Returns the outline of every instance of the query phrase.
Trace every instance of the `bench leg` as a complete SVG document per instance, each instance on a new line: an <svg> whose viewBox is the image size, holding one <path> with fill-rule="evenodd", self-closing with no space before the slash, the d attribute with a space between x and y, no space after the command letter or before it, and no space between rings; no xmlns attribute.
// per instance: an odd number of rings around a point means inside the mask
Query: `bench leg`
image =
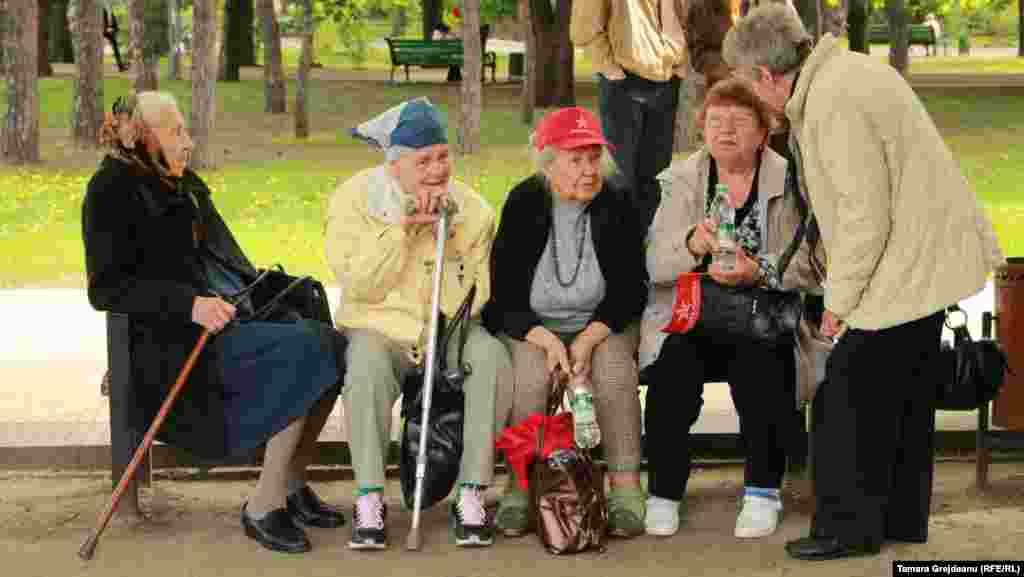
<svg viewBox="0 0 1024 577"><path fill-rule="evenodd" d="M127 468L141 440L141 436L127 426L127 419L122 406L113 400L120 396L116 390L112 390L111 399L111 474L112 488L116 487ZM129 482L125 494L119 502L118 513L137 517L142 516L139 500L138 491L140 484L148 485L150 481L150 460L147 455L146 459L142 462L133 479ZM117 385L112 382L112 388L116 389Z"/></svg>
<svg viewBox="0 0 1024 577"><path fill-rule="evenodd" d="M409 66L407 65L405 65L405 69L406 81L408 84L410 81L410 75Z"/></svg>
<svg viewBox="0 0 1024 577"><path fill-rule="evenodd" d="M990 451L986 443L986 436L988 431L989 419L989 403L985 402L978 408L978 425L976 435L976 487L978 491L985 491L988 487L988 472L990 461Z"/></svg>

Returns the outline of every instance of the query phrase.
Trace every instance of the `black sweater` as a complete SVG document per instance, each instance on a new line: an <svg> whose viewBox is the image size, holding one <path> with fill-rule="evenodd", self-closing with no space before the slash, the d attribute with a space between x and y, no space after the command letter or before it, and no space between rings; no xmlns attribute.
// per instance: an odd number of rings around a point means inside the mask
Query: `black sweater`
<svg viewBox="0 0 1024 577"><path fill-rule="evenodd" d="M490 266L492 295L483 312L483 321L488 330L522 340L531 329L543 323L530 305L530 294L536 268L548 241L552 219L552 199L540 176L533 176L521 182L509 193L502 211L502 217L491 253ZM622 332L626 326L640 317L646 303L647 285L644 248L646 229L641 213L633 204L627 191L606 180L603 189L588 206L594 247L606 285L605 297L590 320L604 323L614 332Z"/></svg>

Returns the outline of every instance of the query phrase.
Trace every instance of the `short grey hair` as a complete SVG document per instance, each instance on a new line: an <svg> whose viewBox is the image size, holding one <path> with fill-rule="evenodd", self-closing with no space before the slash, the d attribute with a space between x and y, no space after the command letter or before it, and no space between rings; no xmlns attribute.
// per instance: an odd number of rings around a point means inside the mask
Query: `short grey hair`
<svg viewBox="0 0 1024 577"><path fill-rule="evenodd" d="M161 114L170 109L181 111L174 96L167 92L145 91L139 92L136 96L136 103L133 117L142 121L143 124L149 127L158 127L162 121Z"/></svg>
<svg viewBox="0 0 1024 577"><path fill-rule="evenodd" d="M730 66L736 68L753 68L765 66L774 74L784 74L793 71L801 65L809 53L813 41L796 12L784 4L770 3L759 6L737 21L733 28L729 30L723 43L723 57Z"/></svg>
<svg viewBox="0 0 1024 577"><path fill-rule="evenodd" d="M546 180L546 171L555 160L556 156L556 148L550 145L538 150L535 144L536 140L536 133L531 133L529 139L529 151L534 169L534 173ZM613 157L607 147L602 147L601 160L601 173L603 178L608 179L620 171Z"/></svg>

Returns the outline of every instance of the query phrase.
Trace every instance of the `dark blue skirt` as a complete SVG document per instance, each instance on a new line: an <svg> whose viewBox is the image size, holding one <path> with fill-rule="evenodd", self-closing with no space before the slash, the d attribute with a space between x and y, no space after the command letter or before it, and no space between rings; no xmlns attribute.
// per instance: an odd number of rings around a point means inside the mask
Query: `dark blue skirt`
<svg viewBox="0 0 1024 577"><path fill-rule="evenodd" d="M238 325L218 337L219 362L224 390L224 403L227 449L230 456L245 454L257 448L296 419L307 415L315 403L327 393L336 391L341 382L334 342L324 336L317 321L303 320L292 322L253 322Z"/></svg>

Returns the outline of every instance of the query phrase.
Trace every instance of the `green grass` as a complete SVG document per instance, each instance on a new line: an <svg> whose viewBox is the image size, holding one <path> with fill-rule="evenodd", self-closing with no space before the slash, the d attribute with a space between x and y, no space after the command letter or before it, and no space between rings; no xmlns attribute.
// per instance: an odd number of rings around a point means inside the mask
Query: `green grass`
<svg viewBox="0 0 1024 577"><path fill-rule="evenodd" d="M214 200L250 257L260 266L281 262L289 270L313 274L332 284L334 280L322 256L323 206L340 179L381 161L381 155L347 136L347 129L403 99L425 95L447 112L452 126L457 125L458 87L423 79L394 86L382 81L380 72L358 73L341 69L326 71L338 78L312 82L310 96L313 135L301 142L292 137L292 115L263 115L263 95L259 72L250 70L241 83L218 83L215 148L223 153L220 168L202 173L214 192ZM88 178L100 156L96 151L77 151L67 142L71 80L65 76L40 81L43 165L25 168L0 166L0 279L0 286L82 286L84 266L80 236L80 206ZM1024 96L972 94L957 96L928 94L922 98L993 219L1003 247L1011 255L1024 255L1024 201L1018 191L1024 176ZM481 154L456 161L456 173L498 208L512 186L531 172L525 144L529 129L520 122L520 85L486 85ZM161 87L176 94L187 118L192 100L188 82L162 82ZM106 106L131 87L126 78L107 78L105 85ZM595 108L596 94L594 83L577 83L577 98L581 105ZM586 60L578 60L577 74L582 80L589 72ZM0 91L0 107L6 108L5 92ZM289 82L289 97L294 96L294 83ZM322 55L329 70L333 65Z"/></svg>

